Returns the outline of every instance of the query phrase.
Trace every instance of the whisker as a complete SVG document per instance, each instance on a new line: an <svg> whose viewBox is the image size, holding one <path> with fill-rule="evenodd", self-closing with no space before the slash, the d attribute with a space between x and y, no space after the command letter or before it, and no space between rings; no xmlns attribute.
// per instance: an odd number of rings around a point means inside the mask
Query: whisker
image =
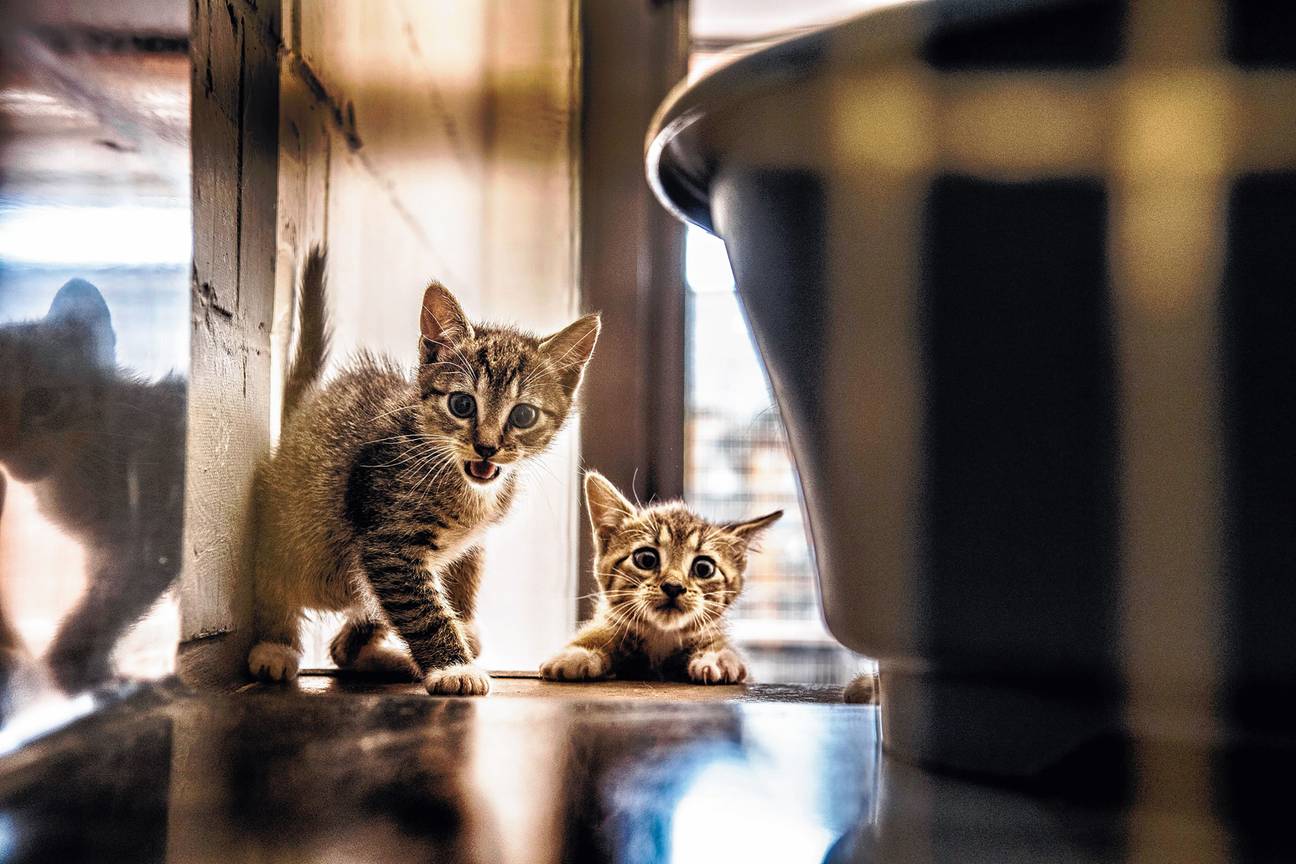
<svg viewBox="0 0 1296 864"><path fill-rule="evenodd" d="M444 471L447 465L455 464L450 457L456 454L448 444L435 449L422 464L429 466L425 472L413 485L416 490L426 485L423 496L419 499L421 506L431 488Z"/></svg>
<svg viewBox="0 0 1296 864"><path fill-rule="evenodd" d="M384 443L401 440L418 439L431 439L426 433L405 433L407 434L396 435L375 439L367 440L364 444Z"/></svg>
<svg viewBox="0 0 1296 864"><path fill-rule="evenodd" d="M418 407L415 403L410 405L403 405L389 411L384 412L367 419L369 423L379 419L407 410L412 410Z"/></svg>
<svg viewBox="0 0 1296 864"><path fill-rule="evenodd" d="M398 455L399 457L385 463L380 463L364 466L367 467L392 467L421 459L425 455L437 449L440 443L433 441L426 441L410 447Z"/></svg>
<svg viewBox="0 0 1296 864"><path fill-rule="evenodd" d="M409 463L402 470L398 476L398 479L405 479L419 472L432 460L436 458L438 454L435 448L431 449L409 457L393 464L402 464Z"/></svg>
<svg viewBox="0 0 1296 864"><path fill-rule="evenodd" d="M459 460L457 449L452 446L448 446L439 453L439 460L420 483L425 485L423 496L419 499L421 506L436 484L448 471L457 469Z"/></svg>

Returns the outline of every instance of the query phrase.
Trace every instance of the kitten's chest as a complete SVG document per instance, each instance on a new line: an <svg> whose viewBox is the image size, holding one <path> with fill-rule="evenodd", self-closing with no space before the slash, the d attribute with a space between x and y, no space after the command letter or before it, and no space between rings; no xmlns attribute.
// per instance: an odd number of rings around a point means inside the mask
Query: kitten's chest
<svg viewBox="0 0 1296 864"><path fill-rule="evenodd" d="M668 634L652 632L639 634L637 641L637 651L653 669L662 669L669 661L683 650L685 640L678 634Z"/></svg>
<svg viewBox="0 0 1296 864"><path fill-rule="evenodd" d="M426 564L429 570L435 571L459 558L467 551L481 542L486 529L500 517L495 509L451 504L444 504L421 513L411 535L424 548Z"/></svg>
<svg viewBox="0 0 1296 864"><path fill-rule="evenodd" d="M363 451L351 470L343 496L343 515L357 536L382 536L425 551L430 566L452 560L477 543L486 527L497 521L503 510L497 500L466 494L449 479L433 477L431 482L402 466L400 457L384 451Z"/></svg>
<svg viewBox="0 0 1296 864"><path fill-rule="evenodd" d="M629 680L674 680L683 676L685 671L685 642L676 635L656 634L632 634L623 641L615 664L617 676Z"/></svg>
<svg viewBox="0 0 1296 864"><path fill-rule="evenodd" d="M483 529L464 526L453 526L435 534L433 539L425 545L425 560L427 568L433 572L454 561L462 555L480 539Z"/></svg>

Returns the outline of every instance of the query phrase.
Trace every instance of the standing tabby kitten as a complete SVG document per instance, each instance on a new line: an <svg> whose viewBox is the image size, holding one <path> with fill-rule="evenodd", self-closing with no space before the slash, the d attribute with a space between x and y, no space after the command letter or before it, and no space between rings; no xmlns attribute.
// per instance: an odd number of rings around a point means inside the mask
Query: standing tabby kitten
<svg viewBox="0 0 1296 864"><path fill-rule="evenodd" d="M512 328L470 323L451 293L435 281L425 291L420 320L420 361L413 381L392 365L364 354L327 386L315 386L328 348L323 254L315 250L308 260L302 279L299 346L285 386L285 422L279 448L259 477L255 624L257 641L248 658L251 672L266 681L294 678L300 660L299 619L303 608L347 611L347 620L330 645L338 666L417 672L430 693L476 695L489 691L489 676L471 663L478 652L473 624L483 530L505 514L514 496L520 465L544 451L567 418L599 331L598 315L585 316L545 339ZM391 627L408 647L409 654L382 645Z"/></svg>
<svg viewBox="0 0 1296 864"><path fill-rule="evenodd" d="M603 476L590 470L585 476L585 491L595 545L595 576L601 590L594 618L582 628L567 647L541 667L541 676L553 680L585 680L605 677L686 679L701 683L737 683L746 679L746 665L728 642L722 616L741 592L748 548L756 535L783 515L781 510L745 522L717 524L704 520L679 501L636 508Z"/></svg>

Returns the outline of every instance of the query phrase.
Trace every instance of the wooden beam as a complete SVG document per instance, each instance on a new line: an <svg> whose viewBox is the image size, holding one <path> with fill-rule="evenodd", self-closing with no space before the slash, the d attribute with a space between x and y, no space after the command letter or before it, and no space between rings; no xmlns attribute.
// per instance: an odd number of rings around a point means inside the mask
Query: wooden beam
<svg viewBox="0 0 1296 864"><path fill-rule="evenodd" d="M581 286L583 307L603 312L603 334L585 383L582 422L582 460L642 500L680 496L683 490L685 381L684 374L684 337L683 228L655 200L644 178L643 141L650 119L669 89L686 76L688 51L688 0L607 3L602 0L583 0L581 7L582 62L581 185ZM581 561L593 558L587 529L582 524ZM595 590L592 576L586 569L581 578L581 596ZM578 610L583 618L589 608L587 601Z"/></svg>
<svg viewBox="0 0 1296 864"><path fill-rule="evenodd" d="M184 561L179 587L181 614L180 675L193 685L231 686L242 681L250 631L252 595L247 560L252 481L255 467L269 450L270 334L274 299L279 106L278 59L280 24L277 4L229 3L197 0L191 21L194 256L192 274L191 352Z"/></svg>

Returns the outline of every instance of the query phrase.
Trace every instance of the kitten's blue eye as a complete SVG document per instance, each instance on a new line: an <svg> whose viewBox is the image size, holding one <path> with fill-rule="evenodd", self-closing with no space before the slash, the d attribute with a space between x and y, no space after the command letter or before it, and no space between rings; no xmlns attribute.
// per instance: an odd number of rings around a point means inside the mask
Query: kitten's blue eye
<svg viewBox="0 0 1296 864"><path fill-rule="evenodd" d="M534 406L527 404L517 404L510 413L509 423L516 428L521 429L525 429L529 428L535 424L539 418L539 412Z"/></svg>
<svg viewBox="0 0 1296 864"><path fill-rule="evenodd" d="M694 560L691 570L693 578L701 580L711 579L718 572L715 564L710 558L700 557Z"/></svg>
<svg viewBox="0 0 1296 864"><path fill-rule="evenodd" d="M475 413L476 407L475 399L470 394L459 392L451 394L448 398L448 408L453 415L460 418L466 418L470 417Z"/></svg>
<svg viewBox="0 0 1296 864"><path fill-rule="evenodd" d="M658 567L659 559L658 553L655 549L648 547L644 547L635 551L632 556L633 563L638 568L642 570L654 570Z"/></svg>

